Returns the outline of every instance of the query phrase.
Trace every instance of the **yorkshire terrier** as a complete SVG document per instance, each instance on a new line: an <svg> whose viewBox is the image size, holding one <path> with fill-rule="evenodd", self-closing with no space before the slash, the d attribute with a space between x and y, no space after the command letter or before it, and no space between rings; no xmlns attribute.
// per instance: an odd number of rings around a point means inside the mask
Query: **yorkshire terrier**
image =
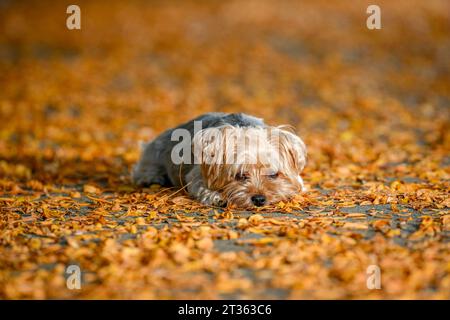
<svg viewBox="0 0 450 320"><path fill-rule="evenodd" d="M185 188L190 195L204 204L215 206L222 206L229 204L244 208L267 205L288 199L304 189L303 181L300 175L306 163L306 148L304 142L286 126L273 127L266 125L262 119L241 113L208 113L164 132L151 142L144 145L141 157L132 172L132 179L137 185L144 186L155 184ZM180 142L180 137L185 139Z"/></svg>

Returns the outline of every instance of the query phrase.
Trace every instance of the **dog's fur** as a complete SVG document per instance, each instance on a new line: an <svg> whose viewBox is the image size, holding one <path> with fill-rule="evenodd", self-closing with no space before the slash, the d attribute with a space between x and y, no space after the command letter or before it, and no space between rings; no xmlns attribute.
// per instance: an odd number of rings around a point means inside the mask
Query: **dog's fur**
<svg viewBox="0 0 450 320"><path fill-rule="evenodd" d="M273 203L288 199L303 189L303 182L300 176L306 161L306 149L302 140L285 127L271 127L266 125L263 120L246 114L207 113L177 127L167 130L151 142L145 145L140 160L133 169L132 178L137 185L144 186L159 184L165 186L186 187L189 194L204 204L222 206L228 203L241 207L249 207ZM201 159L201 164L190 163L174 164L171 157L173 147L180 142L170 140L174 129L187 129L192 137L192 158ZM262 143L249 142L243 152L238 150L238 144L255 138ZM201 121L202 130L194 133L194 121ZM223 134L218 138L212 135L218 132ZM227 157L232 157L233 161L222 161Z"/></svg>

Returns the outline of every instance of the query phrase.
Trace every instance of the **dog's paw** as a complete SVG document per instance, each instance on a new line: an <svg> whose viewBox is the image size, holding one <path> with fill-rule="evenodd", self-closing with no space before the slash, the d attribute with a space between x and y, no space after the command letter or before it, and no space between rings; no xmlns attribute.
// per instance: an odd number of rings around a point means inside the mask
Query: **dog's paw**
<svg viewBox="0 0 450 320"><path fill-rule="evenodd" d="M219 192L213 191L209 191L206 193L204 193L201 199L201 202L205 204L213 206L222 207L226 206L226 200L224 200L222 196Z"/></svg>

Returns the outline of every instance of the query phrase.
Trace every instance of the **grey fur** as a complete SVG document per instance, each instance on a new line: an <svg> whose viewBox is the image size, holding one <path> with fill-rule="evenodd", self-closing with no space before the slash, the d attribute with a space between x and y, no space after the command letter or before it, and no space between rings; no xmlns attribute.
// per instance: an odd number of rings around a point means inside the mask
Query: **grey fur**
<svg viewBox="0 0 450 320"><path fill-rule="evenodd" d="M193 138L194 134L194 121L202 121L202 129L221 126L227 124L237 127L264 127L266 126L263 120L243 113L207 113L169 130L164 132L151 142L144 146L140 160L133 169L132 174L132 179L135 184L142 186L147 186L153 184L159 184L165 186L186 187L189 194L201 202L210 205L223 205L224 202L219 193L208 189L203 180L200 170L200 165L196 164L184 164L180 165L174 164L171 158L171 154L173 147L180 141L171 141L171 136L173 131L180 128L187 129Z"/></svg>

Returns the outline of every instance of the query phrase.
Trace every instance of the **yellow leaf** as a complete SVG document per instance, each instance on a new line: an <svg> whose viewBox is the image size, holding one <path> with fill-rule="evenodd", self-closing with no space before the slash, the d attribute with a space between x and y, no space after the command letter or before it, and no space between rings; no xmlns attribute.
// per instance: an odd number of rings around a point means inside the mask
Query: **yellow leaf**
<svg viewBox="0 0 450 320"><path fill-rule="evenodd" d="M343 226L345 228L354 229L358 229L363 230L368 229L368 225L363 223L353 222L345 222Z"/></svg>
<svg viewBox="0 0 450 320"><path fill-rule="evenodd" d="M197 241L196 244L197 248L204 250L209 250L213 248L214 246L213 240L210 238L208 236Z"/></svg>
<svg viewBox="0 0 450 320"><path fill-rule="evenodd" d="M136 221L135 219L137 225L145 225L146 223L145 224L145 219L142 217L138 217L137 219L136 217Z"/></svg>
<svg viewBox="0 0 450 320"><path fill-rule="evenodd" d="M33 249L37 250L41 248L41 240L37 238L34 238L30 240L30 248Z"/></svg>
<svg viewBox="0 0 450 320"><path fill-rule="evenodd" d="M86 193L93 193L97 194L101 192L100 189L92 185L87 185L89 184L85 185L84 184L83 191Z"/></svg>
<svg viewBox="0 0 450 320"><path fill-rule="evenodd" d="M262 215L258 214L255 214L251 216L248 220L248 222L254 225L258 225L264 218Z"/></svg>

